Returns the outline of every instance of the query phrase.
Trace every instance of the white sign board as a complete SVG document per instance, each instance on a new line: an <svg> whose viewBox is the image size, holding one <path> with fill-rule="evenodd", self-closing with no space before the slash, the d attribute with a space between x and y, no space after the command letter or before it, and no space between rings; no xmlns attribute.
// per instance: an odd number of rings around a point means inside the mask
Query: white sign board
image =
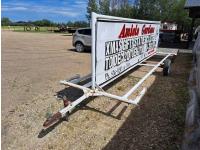
<svg viewBox="0 0 200 150"><path fill-rule="evenodd" d="M128 69L132 67L146 58L150 56L155 54L158 43L160 22L145 21L106 16L99 15L95 14L93 17L93 27L92 31L93 44L92 51L93 59L92 64L93 62L93 76L95 76L93 79L93 85L97 85L99 86L108 82L121 75Z"/></svg>

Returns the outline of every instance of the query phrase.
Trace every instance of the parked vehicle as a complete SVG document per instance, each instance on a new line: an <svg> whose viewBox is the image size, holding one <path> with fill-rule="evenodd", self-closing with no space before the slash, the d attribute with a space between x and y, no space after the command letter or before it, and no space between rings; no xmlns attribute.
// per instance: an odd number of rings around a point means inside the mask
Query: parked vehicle
<svg viewBox="0 0 200 150"><path fill-rule="evenodd" d="M77 52L83 52L85 50L90 48L91 50L91 29L89 28L80 28L82 29L77 29L73 36L73 45L76 49Z"/></svg>
<svg viewBox="0 0 200 150"><path fill-rule="evenodd" d="M180 36L181 38L180 30L176 30L178 31L160 31L159 40L159 42L166 42L173 43L180 42Z"/></svg>

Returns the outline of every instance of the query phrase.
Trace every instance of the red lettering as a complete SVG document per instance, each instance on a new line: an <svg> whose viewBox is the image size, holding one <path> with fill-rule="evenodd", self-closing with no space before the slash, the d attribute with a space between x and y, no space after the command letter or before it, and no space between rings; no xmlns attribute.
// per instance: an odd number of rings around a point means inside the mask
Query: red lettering
<svg viewBox="0 0 200 150"><path fill-rule="evenodd" d="M152 27L151 26L151 25L148 27L145 26L147 25L143 25L142 32L142 34L149 34L154 33L154 29L156 28Z"/></svg>
<svg viewBox="0 0 200 150"><path fill-rule="evenodd" d="M119 38L124 38L125 36L125 23L124 25L119 36Z"/></svg>
<svg viewBox="0 0 200 150"><path fill-rule="evenodd" d="M137 25L136 24L136 28L135 26L134 28L132 24L130 28L129 28L125 26L125 23L118 37L121 38L125 38L129 37L136 36L139 34L139 29Z"/></svg>

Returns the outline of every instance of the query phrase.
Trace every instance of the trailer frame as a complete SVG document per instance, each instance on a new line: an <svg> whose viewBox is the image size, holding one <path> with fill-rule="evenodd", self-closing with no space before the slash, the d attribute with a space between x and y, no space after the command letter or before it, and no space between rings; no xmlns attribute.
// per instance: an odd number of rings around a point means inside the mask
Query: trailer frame
<svg viewBox="0 0 200 150"><path fill-rule="evenodd" d="M177 55L177 53L166 52L156 52L137 63L126 70L121 74L120 75L115 77L111 80L99 86L99 85L95 84L95 65L96 64L92 63L92 74L87 75L83 77L81 77L77 75L68 80L61 80L60 83L62 85L72 87L79 89L83 91L83 95L74 101L69 103L67 99L63 100L64 104L64 108L60 110L55 114L46 120L44 124L43 125L44 127L48 127L56 122L62 118L63 118L69 115L77 106L88 98L91 97L97 97L102 96L107 97L113 100L116 100L130 104L137 105L145 94L148 88L144 87L134 99L129 99L130 95L134 93L153 72L164 63L164 61L170 57L173 57ZM129 90L122 96L120 96L113 94L107 92L103 90L104 87L121 76L137 66L145 66L152 67L152 69L145 75ZM92 31L92 62L94 62L95 57L95 53L94 52L96 48L95 30L93 30ZM153 64L145 63L145 61L153 57L154 56L158 56L158 55L163 57L157 64ZM94 29L95 27L95 22L99 16L93 12L92 17L92 28ZM93 79L83 85L77 84L89 78ZM119 19L119 17L112 17L112 19ZM104 15L100 15L101 19ZM106 16L106 19L108 19L108 16Z"/></svg>

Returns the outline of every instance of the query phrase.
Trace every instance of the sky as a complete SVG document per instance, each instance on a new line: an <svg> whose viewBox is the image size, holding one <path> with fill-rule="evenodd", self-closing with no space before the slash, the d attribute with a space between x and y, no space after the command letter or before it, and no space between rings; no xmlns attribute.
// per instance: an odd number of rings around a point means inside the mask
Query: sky
<svg viewBox="0 0 200 150"><path fill-rule="evenodd" d="M2 0L1 3L1 17L7 17L11 19L9 20L16 21L32 21L36 20L47 19L56 22L65 22L70 21L85 20L86 22L86 14L87 0Z"/></svg>

